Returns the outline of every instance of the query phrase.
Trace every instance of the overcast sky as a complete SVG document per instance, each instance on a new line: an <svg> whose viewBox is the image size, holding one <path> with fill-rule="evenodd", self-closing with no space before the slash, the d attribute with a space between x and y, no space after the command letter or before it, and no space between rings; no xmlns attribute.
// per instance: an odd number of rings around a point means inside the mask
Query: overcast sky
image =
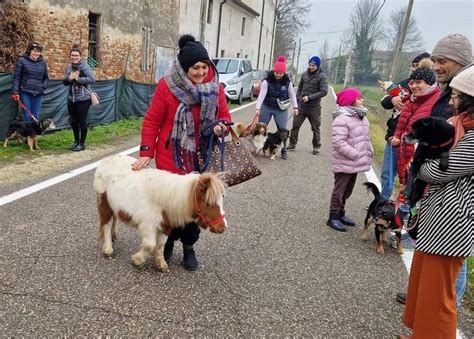
<svg viewBox="0 0 474 339"><path fill-rule="evenodd" d="M439 39L450 33L461 33L467 36L473 43L474 35L474 0L415 0L411 16L415 18L423 39L425 50L430 52ZM324 34L315 33L341 31L349 28L349 19L352 11L357 4L357 0L305 0L311 5L311 10L306 19L311 25L300 35L303 43L308 41L317 40L317 42L305 44L302 48L300 59L300 66L305 67L307 55L319 54L326 38L328 40L331 54L336 52L339 46L342 33ZM386 0L385 4L381 11L382 17L387 19L393 11L408 5L409 0Z"/></svg>

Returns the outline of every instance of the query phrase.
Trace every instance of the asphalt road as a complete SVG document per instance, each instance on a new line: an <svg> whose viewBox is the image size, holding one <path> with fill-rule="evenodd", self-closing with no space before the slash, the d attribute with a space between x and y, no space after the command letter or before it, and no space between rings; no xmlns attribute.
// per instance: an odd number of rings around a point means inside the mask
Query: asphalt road
<svg viewBox="0 0 474 339"><path fill-rule="evenodd" d="M372 199L361 186L366 178L360 174L354 194L347 205L347 211L359 224L345 233L336 232L325 225L333 179L330 167L330 128L333 100L329 95L324 102L322 134L323 144L321 154L311 155L311 135L308 121L303 127L296 152L289 153L289 160L258 158L263 174L247 183L229 188L225 198L226 215L230 228L220 236L203 231L196 246L200 267L197 272L188 272L181 267L181 246L177 244L168 275L158 272L150 259L141 269L133 268L130 258L138 246L138 237L135 230L119 224L114 259L102 258L97 237L97 218L91 171L0 207L0 242L2 246L0 257L0 337L102 336L247 337L283 337L287 336L389 338L401 333L408 333L401 324L402 306L395 302L395 292L405 290L407 273L402 261L393 248L386 247L385 256L376 254L374 238L365 243L359 237L366 207ZM474 337L472 322L461 311L460 326L467 337ZM233 114L235 121L250 122L253 106Z"/></svg>

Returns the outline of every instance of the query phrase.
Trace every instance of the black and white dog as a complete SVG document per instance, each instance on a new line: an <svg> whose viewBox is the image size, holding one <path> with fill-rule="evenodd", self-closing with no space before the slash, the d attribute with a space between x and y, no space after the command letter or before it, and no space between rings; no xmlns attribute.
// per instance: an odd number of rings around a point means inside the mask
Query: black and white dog
<svg viewBox="0 0 474 339"><path fill-rule="evenodd" d="M38 144L38 140L39 136L43 134L47 130L55 128L55 124L51 119L47 119L42 121L25 121L15 120L10 123L3 147L8 147L8 141L16 139L21 142L21 137L26 138L29 147L32 152L35 148L39 150Z"/></svg>
<svg viewBox="0 0 474 339"><path fill-rule="evenodd" d="M263 153L272 160L274 160L277 152L279 148L281 148L288 138L289 136L289 130L285 128L281 128L283 129L278 129L276 133L267 133L267 137L263 146Z"/></svg>

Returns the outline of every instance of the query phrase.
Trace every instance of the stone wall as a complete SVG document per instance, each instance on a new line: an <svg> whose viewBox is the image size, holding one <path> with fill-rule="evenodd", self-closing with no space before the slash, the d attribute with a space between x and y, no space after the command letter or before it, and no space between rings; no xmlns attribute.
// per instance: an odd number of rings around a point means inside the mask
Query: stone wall
<svg viewBox="0 0 474 339"><path fill-rule="evenodd" d="M74 43L80 45L84 58L87 58L88 50L89 23L88 18L89 12L100 15L99 51L98 55L99 65L93 71L98 80L117 78L126 72L126 77L137 82L148 83L154 82L154 49L157 45L169 47L177 46L178 35L179 9L178 2L171 0L146 0L138 1L118 0L100 1L78 0L73 1L63 0L32 0L27 2L34 18L34 36L36 40L44 45L43 54L48 64L51 78L62 78L66 66L69 62L69 50ZM152 66L150 70L146 71L141 70L143 36L142 30L144 26L153 28L150 39L150 58Z"/></svg>

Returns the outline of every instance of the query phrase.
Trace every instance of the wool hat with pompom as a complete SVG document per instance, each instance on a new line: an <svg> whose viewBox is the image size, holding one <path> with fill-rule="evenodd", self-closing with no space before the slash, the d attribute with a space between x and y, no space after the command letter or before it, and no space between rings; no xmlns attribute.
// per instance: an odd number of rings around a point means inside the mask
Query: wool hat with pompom
<svg viewBox="0 0 474 339"><path fill-rule="evenodd" d="M363 96L359 90L355 88L345 88L337 93L336 96L337 98L336 103L340 106L349 106L353 105L358 98L363 97Z"/></svg>
<svg viewBox="0 0 474 339"><path fill-rule="evenodd" d="M285 61L285 57L283 56L279 56L276 63L274 64L273 71L276 72L281 73L285 73L287 69L286 63Z"/></svg>
<svg viewBox="0 0 474 339"><path fill-rule="evenodd" d="M416 70L411 73L409 79L412 80L421 80L425 81L428 85L434 85L436 81L436 78L434 73L431 69L432 65L433 67L433 62L428 58L426 58L419 61L418 66L419 66Z"/></svg>
<svg viewBox="0 0 474 339"><path fill-rule="evenodd" d="M209 62L210 60L208 53L206 49L200 42L195 40L195 38L191 35L187 34L182 36L181 36L178 43L179 47L178 59L184 71L187 72L190 67L196 63L201 61L205 61Z"/></svg>
<svg viewBox="0 0 474 339"><path fill-rule="evenodd" d="M462 71L457 75L453 78L450 84L450 87L455 89L470 96L474 97L474 66L472 66Z"/></svg>

